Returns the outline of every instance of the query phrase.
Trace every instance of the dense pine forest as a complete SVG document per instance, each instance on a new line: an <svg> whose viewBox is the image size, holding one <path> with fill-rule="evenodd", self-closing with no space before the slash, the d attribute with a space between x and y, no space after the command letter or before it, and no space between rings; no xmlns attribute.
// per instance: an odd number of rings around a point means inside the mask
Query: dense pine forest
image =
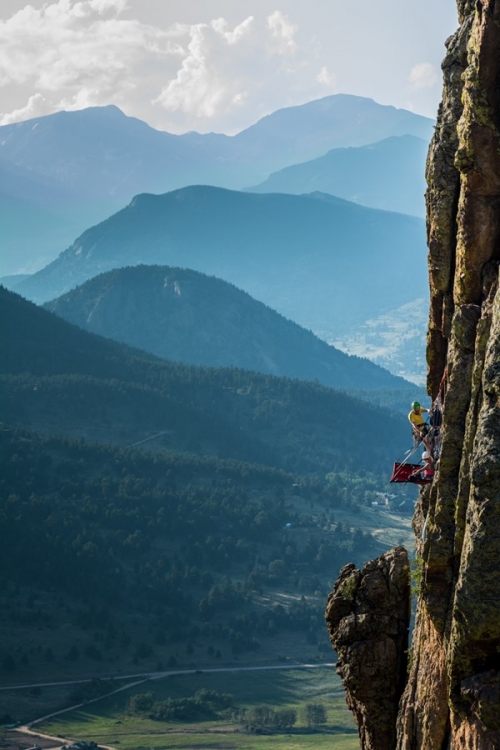
<svg viewBox="0 0 500 750"><path fill-rule="evenodd" d="M259 374L234 368L203 368L172 363L83 331L2 288L0 307L9 324L0 331L1 373L0 560L4 571L0 591L3 616L1 662L4 683L120 673L135 670L247 660L275 661L279 658L330 658L323 620L324 599L340 567L351 560L359 564L384 549L381 533L386 521L373 506L388 490L391 461L408 439L405 419L400 413L318 384ZM413 488L391 498L392 507L411 511ZM381 390L376 397L390 402L390 394Z"/></svg>
<svg viewBox="0 0 500 750"><path fill-rule="evenodd" d="M260 649L260 643L282 630L298 632L298 642L317 644L323 636L322 607L332 572L348 560L362 561L380 547L368 531L336 519L338 513L356 518L375 497L381 477L330 473L329 478L298 477L278 469L228 460L144 452L52 437L4 427L2 433L1 497L1 565L11 576L3 579L2 598L23 631L35 622L51 629L62 627L65 618L46 602L52 593L71 613L72 640L62 637L62 647L50 646L51 657L71 666L79 652L104 666L109 659L115 660L124 643L132 662L168 652L171 663L180 647L199 639L210 652L228 657ZM8 638L3 667L13 672L30 664L30 648L17 653ZM47 649L44 627L35 640ZM287 606L279 603L283 588L290 594ZM142 638L135 642L131 634L139 630Z"/></svg>

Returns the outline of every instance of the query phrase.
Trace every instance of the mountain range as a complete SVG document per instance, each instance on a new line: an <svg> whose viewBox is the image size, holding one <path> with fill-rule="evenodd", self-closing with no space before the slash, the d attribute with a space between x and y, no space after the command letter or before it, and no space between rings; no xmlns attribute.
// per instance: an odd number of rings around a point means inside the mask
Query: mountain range
<svg viewBox="0 0 500 750"><path fill-rule="evenodd" d="M0 220L2 231L0 240L2 252L1 268L10 271L33 271L50 262L72 239L98 220L104 219L119 206L112 202L108 205L91 196L81 196L77 190L29 167L19 166L7 159L0 159Z"/></svg>
<svg viewBox="0 0 500 750"><path fill-rule="evenodd" d="M230 366L258 372L320 382L333 388L352 389L407 388L410 384L365 359L346 355L227 282L191 270L157 266L137 266L114 270L95 277L57 299L45 304L45 308L81 328L150 352L165 359L212 367Z"/></svg>
<svg viewBox="0 0 500 750"><path fill-rule="evenodd" d="M190 268L229 281L292 320L309 329L341 333L348 327L425 295L428 281L423 258L425 251L425 229L423 221L415 217L365 208L326 194L304 196L244 193L205 186L194 186L158 196L145 194L136 197L129 206L83 234L51 264L19 284L15 290L27 298L43 302L60 295L97 274L119 267L146 263Z"/></svg>
<svg viewBox="0 0 500 750"><path fill-rule="evenodd" d="M425 191L425 166L428 144L425 140L411 135L402 135L388 138L378 142L363 146L333 149L326 154L311 161L292 165L270 175L266 181L249 189L253 192L302 194L318 191L331 194L365 206L425 217L424 195Z"/></svg>
<svg viewBox="0 0 500 750"><path fill-rule="evenodd" d="M250 183L251 174L269 178L251 190L258 192L312 193L312 197L326 200L326 194L343 196L353 202L417 215L423 213L423 166L425 145L432 128L432 121L358 97L339 95L273 113L236 136L186 134L180 137L158 131L110 106L56 114L0 128L0 211L3 272L18 271L0 278L1 283L37 301L46 301L90 277L115 266L145 262L189 266L185 251L163 254L149 247L130 258L109 263L109 257L76 274L74 264L67 263L72 243L97 222L105 222L137 192L144 190L155 192L194 181L240 187ZM304 280L303 270L285 270L283 291L278 289L279 267L266 268L262 280L252 273L245 279L224 262L194 262L193 268L227 279L330 342L342 341L341 347L349 353L360 353L357 329L366 324L373 333L373 320L380 320L383 346L370 344L366 352L394 372L421 382L412 348L399 352L398 339L382 321L418 299L425 299L423 252L414 252L412 274L416 282L416 297L411 300L407 283L383 250L379 259L395 279L382 304L370 309L365 302L382 296L375 285L354 290L354 299L338 293L338 286L331 279L329 294L322 278ZM354 228L351 242L348 228L340 237L330 223L324 230L332 236L336 259L339 245L345 245L346 253L359 253L361 277L364 269L367 244L379 253L379 240L365 237L376 232L376 226L368 227L359 247L359 230ZM219 228L214 228L214 217L198 220L196 206L186 219L200 230L192 242L203 244L202 222L207 221L209 245L218 231L222 243L242 245L244 253L255 254L254 245L239 237L235 227L233 239L225 233L223 210L218 215ZM272 242L272 252L288 241L289 232L285 222L282 239L277 231L265 236L266 214L273 211L271 202L261 217L265 244ZM320 217L309 239L304 231L309 225L309 214L297 208L304 248L319 238L323 221ZM65 269L53 268L49 263L63 249ZM246 204L250 215L240 221L245 233L253 217L253 203ZM48 264L41 275L30 279L19 270L31 271ZM404 248L407 235L413 248L412 229L394 240ZM352 221L373 223L370 216L351 214ZM314 298L313 281L318 286L322 310ZM351 274L350 284L357 286L357 274ZM418 337L416 322L409 336ZM228 213L234 209L234 201L227 202ZM401 266L408 265L403 248ZM305 290L304 304L299 300Z"/></svg>
<svg viewBox="0 0 500 750"><path fill-rule="evenodd" d="M321 156L333 148L365 145L389 137L409 134L427 141L432 131L432 121L407 111L377 104L369 99L345 95L336 95L273 113L235 136L189 133L179 136L155 130L142 121L126 116L114 106L60 113L0 127L0 215L4 220L2 275L35 270L54 257L88 226L103 220L130 202L134 195L144 192L161 193L193 184L207 184L236 189L259 183L276 170Z"/></svg>

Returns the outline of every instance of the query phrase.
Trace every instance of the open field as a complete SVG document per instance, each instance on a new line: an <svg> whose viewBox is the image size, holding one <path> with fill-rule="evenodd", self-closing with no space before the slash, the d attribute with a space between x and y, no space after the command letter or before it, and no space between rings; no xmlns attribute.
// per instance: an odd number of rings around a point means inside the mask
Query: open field
<svg viewBox="0 0 500 750"><path fill-rule="evenodd" d="M248 672L241 675L236 672L209 674L178 675L158 680L151 680L130 690L111 696L80 710L69 712L57 718L36 726L37 730L53 735L93 741L126 750L173 748L214 748L244 750L272 747L280 750L300 748L337 748L341 750L354 750L360 746L351 715L346 706L344 694L338 677L332 667L309 670ZM155 721L144 716L131 715L127 711L127 702L133 694L151 692L157 701L189 697L202 688L231 694L236 712L226 712L218 719L188 723ZM246 712L261 704L275 709L290 708L296 709L298 718L294 729L270 734L251 734L244 730ZM308 730L304 718L304 708L307 703L322 703L327 711L327 724L316 730Z"/></svg>

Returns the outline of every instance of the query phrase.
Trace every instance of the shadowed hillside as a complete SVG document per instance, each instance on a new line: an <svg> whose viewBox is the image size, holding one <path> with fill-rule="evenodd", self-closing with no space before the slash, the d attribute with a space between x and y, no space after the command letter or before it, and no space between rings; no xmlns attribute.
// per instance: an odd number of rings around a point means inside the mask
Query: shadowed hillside
<svg viewBox="0 0 500 750"><path fill-rule="evenodd" d="M386 467L392 455L398 455L407 436L405 418L320 385L233 369L209 369L164 362L144 353L83 331L2 288L0 299L2 316L11 322L1 330L0 347L2 354L2 419L15 424L58 434L85 437L122 445L132 444L162 433L147 445L162 450L177 450L253 461L304 472L327 471L337 466ZM381 442L378 427L385 425L388 434Z"/></svg>
<svg viewBox="0 0 500 750"><path fill-rule="evenodd" d="M162 266L136 266L109 272L92 279L76 289L45 305L46 309L85 329L148 351L163 358L205 366L233 366L265 373L321 382L335 388L407 388L410 384L364 359L346 355L226 282L189 270Z"/></svg>

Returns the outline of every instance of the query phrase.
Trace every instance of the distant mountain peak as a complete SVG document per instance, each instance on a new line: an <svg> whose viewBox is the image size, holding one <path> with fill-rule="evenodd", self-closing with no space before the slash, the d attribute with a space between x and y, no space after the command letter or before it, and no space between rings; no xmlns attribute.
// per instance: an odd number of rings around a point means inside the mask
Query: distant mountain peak
<svg viewBox="0 0 500 750"><path fill-rule="evenodd" d="M57 259L40 272L21 282L16 288L23 295L41 301L52 299L104 271L143 263L189 268L230 282L283 315L324 338L342 335L352 327L425 294L427 277L424 260L425 224L417 218L364 207L321 192L306 196L279 194L251 194L203 185L196 185L159 195L144 193L135 197L131 204L100 224L87 230ZM411 289L407 285L408 266L413 268ZM380 268L390 269L390 273L380 274Z"/></svg>
<svg viewBox="0 0 500 750"><path fill-rule="evenodd" d="M427 141L414 134L403 133L391 135L373 143L356 146L347 146L329 150L323 155L314 159L286 167L273 173L261 184L248 188L248 192L263 193L315 194L319 193L337 196L360 205L419 216L425 216L425 165L427 153Z"/></svg>
<svg viewBox="0 0 500 750"><path fill-rule="evenodd" d="M408 133L428 140L432 131L432 121L404 110L397 110L365 98L342 94L279 110L234 136L190 133L179 136L155 129L138 119L126 114L114 104L58 113L0 127L0 180L0 209L7 218L2 227L2 239L9 249L0 271L4 275L35 269L52 258L87 228L122 209L137 195L143 193L161 194L191 185L212 185L234 190L260 184L276 171L320 157L335 148L357 146ZM310 190L298 192L331 192L317 185ZM36 191L35 182L45 187ZM384 194L383 185L378 192Z"/></svg>
<svg viewBox="0 0 500 750"><path fill-rule="evenodd" d="M210 367L233 366L258 372L315 381L336 388L350 388L402 387L408 385L371 362L357 357L349 357L228 282L196 271L175 267L138 265L113 270L93 278L70 292L47 304L46 308L80 327L149 352L166 359Z"/></svg>

